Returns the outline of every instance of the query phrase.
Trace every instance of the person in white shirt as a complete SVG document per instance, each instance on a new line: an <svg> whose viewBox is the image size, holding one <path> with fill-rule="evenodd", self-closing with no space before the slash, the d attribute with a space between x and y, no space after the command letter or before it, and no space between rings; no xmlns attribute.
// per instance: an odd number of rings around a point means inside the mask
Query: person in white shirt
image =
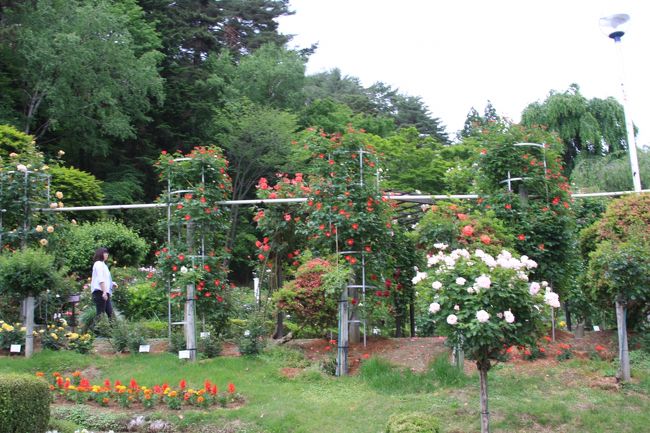
<svg viewBox="0 0 650 433"><path fill-rule="evenodd" d="M112 292L114 288L117 288L117 284L113 282L108 266L106 264L109 254L108 250L103 247L96 250L93 258L94 264L93 264L91 284L92 297L96 307L96 315L98 319L102 313L106 313L110 320L113 316L113 311L111 301Z"/></svg>

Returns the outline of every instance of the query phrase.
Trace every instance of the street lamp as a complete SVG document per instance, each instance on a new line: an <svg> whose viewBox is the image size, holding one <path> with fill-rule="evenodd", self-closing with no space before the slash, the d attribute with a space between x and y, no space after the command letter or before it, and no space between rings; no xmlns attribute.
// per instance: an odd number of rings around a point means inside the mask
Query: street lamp
<svg viewBox="0 0 650 433"><path fill-rule="evenodd" d="M625 78L621 41L622 37L625 33L623 29L625 24L630 20L630 16L626 14L617 14L605 17L599 20L600 26L607 35L609 37L614 40L617 49L621 71L621 88L623 99L623 104L627 135L627 139L634 190L636 192L641 192L641 187L640 174L639 169L633 123L630 114L629 104L627 98L624 84Z"/></svg>

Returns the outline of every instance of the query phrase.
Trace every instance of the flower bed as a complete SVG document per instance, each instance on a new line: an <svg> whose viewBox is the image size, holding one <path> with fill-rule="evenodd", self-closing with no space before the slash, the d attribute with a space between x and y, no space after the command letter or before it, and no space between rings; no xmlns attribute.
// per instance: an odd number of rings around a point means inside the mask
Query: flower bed
<svg viewBox="0 0 650 433"><path fill-rule="evenodd" d="M150 387L141 385L133 378L126 386L118 380L105 379L102 384L93 384L77 370L68 377L55 372L50 375L40 372L35 373L39 377L46 378L50 384L53 400L95 404L102 406L118 406L126 409L134 405L138 405L146 409L163 406L176 410L187 407L207 408L213 406L228 407L241 405L244 400L242 395L236 392L236 386L232 383L228 383L224 392L219 390L216 384L206 379L201 387L195 388L189 387L185 379L180 381L177 387L171 386L167 383L157 384Z"/></svg>

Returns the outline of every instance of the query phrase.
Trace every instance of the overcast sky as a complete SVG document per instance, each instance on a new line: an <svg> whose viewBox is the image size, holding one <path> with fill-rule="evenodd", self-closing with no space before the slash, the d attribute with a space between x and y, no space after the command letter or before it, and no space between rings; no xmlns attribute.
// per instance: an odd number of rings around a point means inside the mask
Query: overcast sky
<svg viewBox="0 0 650 433"><path fill-rule="evenodd" d="M462 127L468 112L472 106L481 112L489 99L500 114L518 122L522 110L531 102L544 99L552 88L564 92L572 82L578 84L587 98L613 96L622 101L620 88L621 72L618 54L614 42L603 34L598 24L600 17L626 12L631 18L622 41L626 88L633 120L639 129L638 145L650 145L650 1L642 0L452 0L289 0L294 16L280 18L280 32L296 35L291 46L306 47L316 42L320 46L308 63L308 74L339 68L343 74L359 78L365 87L379 80L409 95L422 97L433 115L441 119L452 137Z"/></svg>

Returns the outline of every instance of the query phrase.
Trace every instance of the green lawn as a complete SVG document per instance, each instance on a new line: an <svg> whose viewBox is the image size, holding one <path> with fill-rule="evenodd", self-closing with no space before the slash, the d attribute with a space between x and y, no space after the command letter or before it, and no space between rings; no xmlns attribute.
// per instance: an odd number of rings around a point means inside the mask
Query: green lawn
<svg viewBox="0 0 650 433"><path fill-rule="evenodd" d="M246 398L246 404L236 409L216 409L209 411L151 412L152 416L170 419L182 430L214 432L219 425L239 426L233 432L319 433L324 432L382 433L390 414L412 411L430 412L440 418L444 432L478 432L478 379L475 373L466 378L455 374L440 363L433 365L430 371L421 375L403 372L374 360L367 361L361 375L339 379L321 375L315 366L307 367L303 373L291 380L280 373L282 367L305 364L293 353L276 349L272 353L256 358L218 358L189 364L170 354L108 357L104 358L66 353L41 352L29 359L0 357L0 372L70 371L92 367L97 374L96 383L108 378L128 382L132 377L145 386L165 382L176 385L180 379L186 379L191 386L200 387L206 378L222 386L232 381ZM493 432L560 432L564 433L647 432L650 424L650 358L637 357L634 383L618 390L605 377L616 369L611 363L582 360L574 360L541 368L537 365L499 365L490 372L490 408Z"/></svg>

